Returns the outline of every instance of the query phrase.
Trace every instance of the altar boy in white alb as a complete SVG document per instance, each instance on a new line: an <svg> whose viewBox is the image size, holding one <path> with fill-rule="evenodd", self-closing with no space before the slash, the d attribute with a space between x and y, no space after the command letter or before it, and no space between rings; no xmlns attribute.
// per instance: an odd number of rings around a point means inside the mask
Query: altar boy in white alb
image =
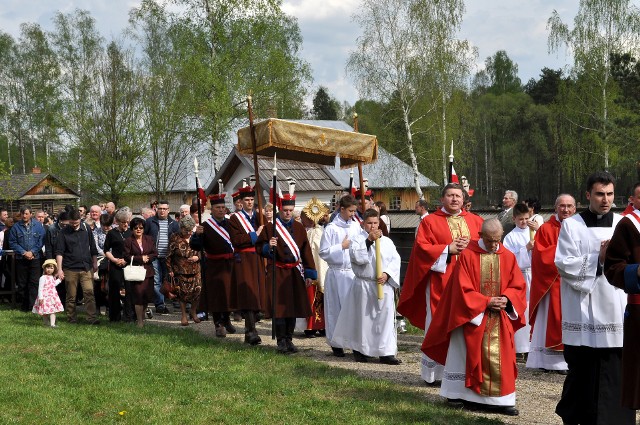
<svg viewBox="0 0 640 425"><path fill-rule="evenodd" d="M531 238L531 231L527 224L532 217L526 204L515 204L512 209L514 222L516 227L507 234L504 239L504 246L515 255L518 265L522 273L526 283L526 293L527 307L525 314L526 325L515 333L514 338L516 353L521 354L528 353L530 348L530 333L531 329L529 325L529 298L532 277L531 270L531 259L534 242Z"/></svg>
<svg viewBox="0 0 640 425"><path fill-rule="evenodd" d="M379 357L382 364L398 365L402 362L395 357L397 350L397 336L394 324L395 314L394 288L399 288L400 266L401 260L393 242L378 229L379 217L377 210L369 209L363 215L363 232L353 238L349 250L351 264L355 277L353 284L341 308L333 335L332 344L352 349L356 362L367 362L369 357ZM376 239L380 245L380 250L382 261L382 273L378 277L376 271ZM378 300L378 287L382 283L383 298Z"/></svg>
<svg viewBox="0 0 640 425"><path fill-rule="evenodd" d="M555 263L561 276L562 324L562 341L564 345L564 356L568 366L568 374L565 380L561 399L556 408L556 412L566 424L635 424L635 411L621 407L621 365L623 338L623 318L627 300L624 291L609 284L603 272L603 266L608 243L621 216L610 211L614 196L614 177L606 172L597 172L588 177L586 197L589 202L589 208L564 220L561 227L555 257Z"/></svg>

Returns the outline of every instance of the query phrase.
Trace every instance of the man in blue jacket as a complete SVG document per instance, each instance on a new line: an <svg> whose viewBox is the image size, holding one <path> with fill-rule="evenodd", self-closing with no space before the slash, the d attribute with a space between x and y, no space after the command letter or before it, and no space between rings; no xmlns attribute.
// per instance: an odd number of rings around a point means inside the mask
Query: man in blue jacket
<svg viewBox="0 0 640 425"><path fill-rule="evenodd" d="M179 226L178 222L171 218L169 212L169 205L167 201L159 201L156 215L148 218L145 224L144 234L149 235L154 239L158 253L157 259L153 261L154 273L154 279L155 305L157 314L169 314L169 309L165 306L164 297L160 292L160 290L163 280L168 277L166 262L166 258L168 251L170 237L175 233L179 233Z"/></svg>
<svg viewBox="0 0 640 425"><path fill-rule="evenodd" d="M44 244L45 230L43 225L38 221L33 218L31 208L27 206L23 206L20 210L21 220L16 223L9 231L9 248L15 251L16 259L15 265L17 297L23 311L27 311L31 310L37 298L39 278L41 274L40 265L40 259L43 254L42 249Z"/></svg>

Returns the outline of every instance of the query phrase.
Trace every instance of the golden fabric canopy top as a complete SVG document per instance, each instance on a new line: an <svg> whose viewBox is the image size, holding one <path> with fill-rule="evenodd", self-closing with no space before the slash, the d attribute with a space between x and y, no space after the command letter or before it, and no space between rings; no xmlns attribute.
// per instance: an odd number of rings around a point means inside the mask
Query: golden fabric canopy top
<svg viewBox="0 0 640 425"><path fill-rule="evenodd" d="M378 155L378 149L376 136L295 122L271 118L255 124L256 150L258 155L271 156L277 151L277 159L283 159L327 165L334 165L336 155L339 154L341 168L353 167L359 163L365 164L375 162ZM244 127L238 131L238 151L243 154L253 154L250 127Z"/></svg>

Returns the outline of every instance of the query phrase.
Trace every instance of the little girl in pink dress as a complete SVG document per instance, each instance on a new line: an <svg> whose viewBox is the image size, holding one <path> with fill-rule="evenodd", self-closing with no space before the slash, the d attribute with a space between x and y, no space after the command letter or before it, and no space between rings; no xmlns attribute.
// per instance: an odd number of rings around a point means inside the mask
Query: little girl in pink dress
<svg viewBox="0 0 640 425"><path fill-rule="evenodd" d="M57 270L56 260L50 259L45 261L42 267L44 272L39 281L39 286L37 299L34 305L32 312L43 316L44 324L56 329L56 313L64 310L56 289L56 287L61 281L53 276ZM49 320L47 324L47 316Z"/></svg>

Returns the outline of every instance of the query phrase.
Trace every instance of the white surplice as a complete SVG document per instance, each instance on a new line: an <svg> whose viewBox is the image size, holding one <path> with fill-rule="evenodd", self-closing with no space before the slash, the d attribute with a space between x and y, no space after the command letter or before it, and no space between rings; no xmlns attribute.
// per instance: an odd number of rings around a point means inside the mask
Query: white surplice
<svg viewBox="0 0 640 425"><path fill-rule="evenodd" d="M531 328L529 324L529 304L531 281L531 251L527 250L526 246L530 241L530 231L528 227L522 229L517 226L506 235L503 242L504 246L515 255L518 265L526 282L526 293L527 307L525 313L526 325L515 333L514 337L516 353L528 353L530 349L530 336Z"/></svg>
<svg viewBox="0 0 640 425"><path fill-rule="evenodd" d="M359 224L353 221L345 222L338 214L331 223L325 227L320 244L319 256L329 265L324 280L324 305L326 340L330 343L341 308L342 303L346 298L353 284L354 275L352 269L348 249L342 249L342 243L346 235L350 241L362 231Z"/></svg>
<svg viewBox="0 0 640 425"><path fill-rule="evenodd" d="M623 319L627 298L624 291L609 284L604 274L596 275L598 266L601 241L610 239L617 224L622 217L615 213L612 227L587 227L582 217L578 214L563 220L555 256L555 263L561 276L562 322L562 338L564 344L600 348L623 347Z"/></svg>
<svg viewBox="0 0 640 425"><path fill-rule="evenodd" d="M349 250L352 268L355 274L355 278L351 289L343 303L331 341L332 346L339 346L358 351L367 356L391 356L397 354L397 336L394 324L395 314L394 288L399 288L401 258L390 238L383 236L380 240L381 245L382 269L389 277L387 283L383 287L384 298L378 301L378 286L376 276L376 252L375 245L371 245L367 250L366 242L368 234L362 233L353 239Z"/></svg>

